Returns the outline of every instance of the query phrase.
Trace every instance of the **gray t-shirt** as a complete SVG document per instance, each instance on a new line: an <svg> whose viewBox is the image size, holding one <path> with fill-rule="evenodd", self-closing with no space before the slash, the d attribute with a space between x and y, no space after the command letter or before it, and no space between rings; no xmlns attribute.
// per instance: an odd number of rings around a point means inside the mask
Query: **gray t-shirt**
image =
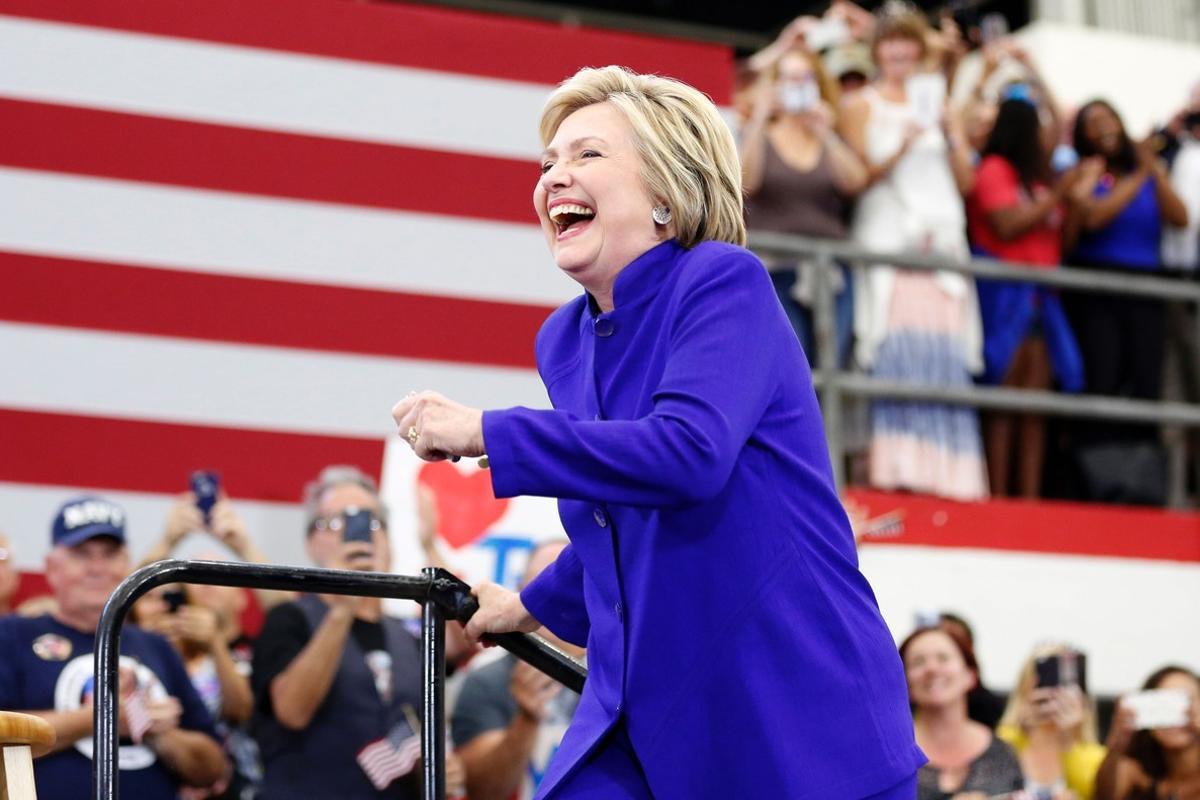
<svg viewBox="0 0 1200 800"><path fill-rule="evenodd" d="M1023 789L1024 782L1018 757L1008 744L993 736L988 748L971 764L962 786L949 793L942 791L938 785L940 770L930 764L923 765L918 772L918 783L917 800L947 800L955 794L966 792L981 792L987 795L996 795Z"/></svg>
<svg viewBox="0 0 1200 800"><path fill-rule="evenodd" d="M516 657L506 654L495 661L468 672L453 710L451 721L451 733L455 747L461 747L483 733L507 728L518 711L518 706L510 691L511 677L517 662ZM547 716L540 725L534 749L526 769L519 797L523 800L532 798L573 717L579 698L574 692L564 687L550 702Z"/></svg>

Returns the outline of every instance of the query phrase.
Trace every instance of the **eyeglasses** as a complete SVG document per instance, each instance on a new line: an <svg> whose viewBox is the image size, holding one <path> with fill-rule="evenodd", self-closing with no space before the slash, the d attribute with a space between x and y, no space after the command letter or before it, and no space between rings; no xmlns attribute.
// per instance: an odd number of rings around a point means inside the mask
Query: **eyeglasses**
<svg viewBox="0 0 1200 800"><path fill-rule="evenodd" d="M384 523L374 512L350 507L345 512L335 515L315 517L309 527L309 532L327 531L341 534L346 528L348 517L362 513L369 514L369 530L373 532L386 529Z"/></svg>

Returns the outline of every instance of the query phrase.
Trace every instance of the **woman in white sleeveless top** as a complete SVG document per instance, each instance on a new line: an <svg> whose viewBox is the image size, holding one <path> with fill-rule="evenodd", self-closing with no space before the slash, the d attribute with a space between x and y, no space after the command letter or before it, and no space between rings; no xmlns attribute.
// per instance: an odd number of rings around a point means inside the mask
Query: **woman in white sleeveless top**
<svg viewBox="0 0 1200 800"><path fill-rule="evenodd" d="M961 130L941 130L941 96L911 82L926 58L928 27L920 15L901 12L880 18L872 51L880 74L874 83L846 100L842 117L843 136L868 164L869 186L859 199L851 231L855 242L873 251L935 254L966 259L968 255L962 194L969 191L974 174ZM909 271L882 264L859 269L855 278L856 359L875 377L930 385L969 386L971 373L982 370L982 336L974 284L971 278L950 272ZM872 405L869 481L875 487L932 493L964 501L988 496L977 414L972 408L926 403L878 401ZM916 79L937 81L932 75Z"/></svg>

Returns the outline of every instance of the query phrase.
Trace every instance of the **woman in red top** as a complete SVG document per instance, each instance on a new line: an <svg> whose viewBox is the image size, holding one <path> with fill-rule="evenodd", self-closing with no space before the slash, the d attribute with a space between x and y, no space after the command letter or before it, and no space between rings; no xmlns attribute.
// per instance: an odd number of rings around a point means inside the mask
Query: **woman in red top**
<svg viewBox="0 0 1200 800"><path fill-rule="evenodd" d="M1056 181L1041 139L1038 109L1030 101L1013 97L1004 101L978 167L974 188L968 199L968 229L975 254L1021 263L1022 266L1056 268L1061 260L1064 204L1079 172L1095 169L1090 163ZM980 280L979 292L984 334L985 381L1012 387L1049 390L1056 378L1064 390L1078 390L1082 383L1078 349L1055 294L1029 285ZM1040 489L1045 433L1043 416L1028 414L1016 418L1014 414L992 414L985 423L985 441L990 485L994 496L1012 495L1011 456L1014 432L1018 434L1019 458L1015 488L1021 497L1037 497Z"/></svg>

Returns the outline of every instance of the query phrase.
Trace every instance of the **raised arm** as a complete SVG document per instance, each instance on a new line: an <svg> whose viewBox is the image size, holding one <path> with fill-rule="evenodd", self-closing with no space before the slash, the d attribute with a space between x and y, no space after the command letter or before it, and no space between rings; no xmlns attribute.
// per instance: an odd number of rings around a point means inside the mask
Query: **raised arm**
<svg viewBox="0 0 1200 800"><path fill-rule="evenodd" d="M776 105L772 84L764 74L757 79L754 86L753 108L750 117L743 127L739 139L739 152L741 163L743 189L746 195L755 195L761 188L764 176L768 142L767 138L769 122Z"/></svg>

